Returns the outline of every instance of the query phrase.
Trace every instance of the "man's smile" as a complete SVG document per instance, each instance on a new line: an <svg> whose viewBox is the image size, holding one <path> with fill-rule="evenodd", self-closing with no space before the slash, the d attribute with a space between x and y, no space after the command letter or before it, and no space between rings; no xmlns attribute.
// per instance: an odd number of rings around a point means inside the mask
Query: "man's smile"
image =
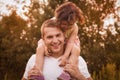
<svg viewBox="0 0 120 80"><path fill-rule="evenodd" d="M61 43L60 42L57 44L58 43L54 44L54 43L50 45L55 49L58 49Z"/></svg>

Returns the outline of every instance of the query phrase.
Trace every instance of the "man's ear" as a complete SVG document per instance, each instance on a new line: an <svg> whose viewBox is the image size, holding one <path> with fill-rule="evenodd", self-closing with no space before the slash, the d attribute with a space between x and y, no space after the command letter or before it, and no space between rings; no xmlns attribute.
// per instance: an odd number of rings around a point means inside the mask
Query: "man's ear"
<svg viewBox="0 0 120 80"><path fill-rule="evenodd" d="M43 36L41 34L41 39L43 39Z"/></svg>
<svg viewBox="0 0 120 80"><path fill-rule="evenodd" d="M41 34L41 39L45 40L44 39L44 36L42 35Z"/></svg>

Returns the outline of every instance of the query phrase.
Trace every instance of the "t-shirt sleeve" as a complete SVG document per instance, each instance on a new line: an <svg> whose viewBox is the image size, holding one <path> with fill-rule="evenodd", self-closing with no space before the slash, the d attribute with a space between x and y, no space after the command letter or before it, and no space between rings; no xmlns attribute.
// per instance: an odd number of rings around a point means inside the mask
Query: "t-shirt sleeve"
<svg viewBox="0 0 120 80"><path fill-rule="evenodd" d="M88 71L87 65L84 59L80 56L79 59L79 69L81 73L82 73L85 78L89 78L90 77L90 73Z"/></svg>
<svg viewBox="0 0 120 80"><path fill-rule="evenodd" d="M32 55L28 61L26 65L25 71L23 76L26 80L28 76L28 71L34 66L35 62L35 55Z"/></svg>

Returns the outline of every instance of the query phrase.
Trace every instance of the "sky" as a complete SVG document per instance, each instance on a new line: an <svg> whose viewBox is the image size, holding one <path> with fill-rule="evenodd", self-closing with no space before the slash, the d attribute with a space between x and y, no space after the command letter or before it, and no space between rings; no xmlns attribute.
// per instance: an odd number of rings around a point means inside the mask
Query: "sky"
<svg viewBox="0 0 120 80"><path fill-rule="evenodd" d="M0 0L0 18L1 20L2 18L1 14L2 15L8 15L12 12L8 9L11 8L12 10L16 9L17 10L17 14L23 18L23 19L27 20L28 18L22 13L27 12L28 12L27 8L24 8L24 10L23 10L23 6L29 6L31 4L30 0ZM107 26L111 24L111 25L115 25L114 24L116 20L117 19L112 18L114 17L114 13L113 15L112 13L108 15L103 19L104 23L103 25L106 30ZM115 4L115 9L117 9L119 10L116 10L116 14L120 17L120 0L117 0ZM40 3L43 3L43 0L39 0ZM45 0L46 2L48 1L46 0ZM15 8L12 7L13 5L14 7ZM119 6L119 9L118 8Z"/></svg>
<svg viewBox="0 0 120 80"><path fill-rule="evenodd" d="M104 24L103 22L103 27L104 29L108 29L112 32L113 36L114 34L118 34L117 33L114 27L116 26L114 26L115 22L117 22L119 27L120 27L120 19L119 21L117 20L118 18L115 18L115 14L118 16L119 16L119 20L120 18L120 0L117 0L115 4L115 7L114 7L116 11L114 12L116 13L114 14L112 13L107 15L103 20ZM105 31L102 32L105 33ZM109 26L111 27L108 27ZM103 33L103 35L104 35L104 34Z"/></svg>
<svg viewBox="0 0 120 80"><path fill-rule="evenodd" d="M112 25L115 23L116 19L114 19L114 14L112 13L108 15L104 18L104 25L105 27L111 24ZM115 7L114 7L116 10L116 13L120 18L120 9L119 10L119 12L117 9L119 8L120 8L120 1L120 0L117 0L115 4Z"/></svg>
<svg viewBox="0 0 120 80"><path fill-rule="evenodd" d="M11 14L11 10L17 10L17 14L26 20L29 19L22 13L27 12L28 12L28 9L26 8L25 7L23 11L23 6L28 6L32 3L30 1L32 0L0 0L0 20L2 17L1 15L10 15ZM40 3L43 3L43 0L39 0ZM44 0L46 1L48 0ZM34 1L35 1L36 0L34 0ZM14 7L14 8L13 9L13 7ZM10 8L11 8L11 9L10 10Z"/></svg>
<svg viewBox="0 0 120 80"><path fill-rule="evenodd" d="M17 10L17 14L24 18L24 19L27 19L27 17L23 13L28 11L25 9L24 10L22 9L24 5L29 6L30 5L30 0L0 0L0 16L2 15L7 15L7 16L11 14L11 11L10 8L11 8L12 10L15 10L16 9ZM23 5L23 1L25 2ZM14 8L13 8L14 7ZM1 18L1 17L0 18Z"/></svg>

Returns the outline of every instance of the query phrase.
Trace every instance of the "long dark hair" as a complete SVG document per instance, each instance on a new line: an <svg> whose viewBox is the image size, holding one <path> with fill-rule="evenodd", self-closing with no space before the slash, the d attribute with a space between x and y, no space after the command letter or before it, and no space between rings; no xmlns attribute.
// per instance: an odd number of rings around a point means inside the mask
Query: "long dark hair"
<svg viewBox="0 0 120 80"><path fill-rule="evenodd" d="M72 24L76 22L77 21L81 23L79 24L83 24L85 21L83 14L83 13L80 8L75 5L74 3L70 2L66 2L64 3L57 8L56 8L55 12L55 16L58 22L59 21L60 22L64 20L65 21L66 21L70 24Z"/></svg>

